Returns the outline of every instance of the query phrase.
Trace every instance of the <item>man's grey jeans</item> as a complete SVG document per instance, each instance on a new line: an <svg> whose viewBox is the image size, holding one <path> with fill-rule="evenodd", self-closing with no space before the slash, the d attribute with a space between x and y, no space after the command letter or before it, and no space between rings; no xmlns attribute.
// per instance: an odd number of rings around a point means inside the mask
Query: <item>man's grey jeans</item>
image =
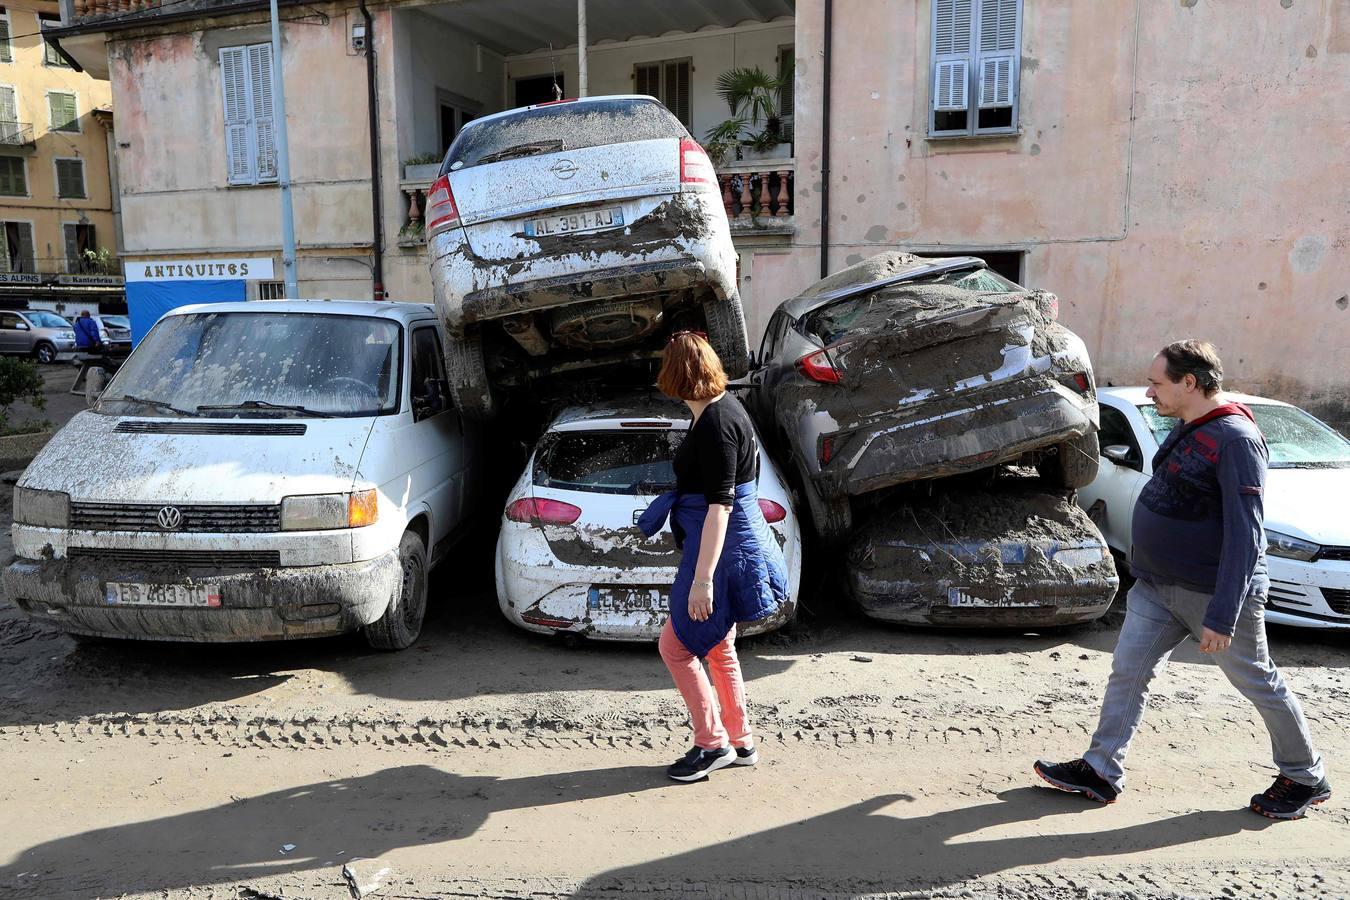
<svg viewBox="0 0 1350 900"><path fill-rule="evenodd" d="M1172 585L1155 585L1139 579L1129 591L1127 613L1114 653L1112 671L1104 696L1099 723L1084 760L1119 792L1126 781L1123 766L1130 743L1142 721L1150 680L1162 669L1174 649L1189 635L1199 641L1211 596ZM1271 737L1274 763L1283 775L1303 785L1317 785L1325 773L1322 760L1313 747L1298 699L1291 693L1269 656L1266 637L1264 597L1251 597L1244 603L1229 649L1212 656L1235 688L1258 708Z"/></svg>

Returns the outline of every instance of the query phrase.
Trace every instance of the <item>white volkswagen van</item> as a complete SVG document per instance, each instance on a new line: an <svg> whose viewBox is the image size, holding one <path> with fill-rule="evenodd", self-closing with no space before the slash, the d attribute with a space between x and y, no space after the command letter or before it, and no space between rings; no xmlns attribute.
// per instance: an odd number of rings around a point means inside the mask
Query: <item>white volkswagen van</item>
<svg viewBox="0 0 1350 900"><path fill-rule="evenodd" d="M32 620L78 635L189 641L243 641L317 636L362 629L374 647L401 650L416 641L427 605L427 573L458 535L472 502L476 435L451 406L445 379L440 328L431 306L405 303L296 300L180 307L160 320L90 408L69 421L30 465L15 489L13 538L17 558L3 571L4 590Z"/></svg>

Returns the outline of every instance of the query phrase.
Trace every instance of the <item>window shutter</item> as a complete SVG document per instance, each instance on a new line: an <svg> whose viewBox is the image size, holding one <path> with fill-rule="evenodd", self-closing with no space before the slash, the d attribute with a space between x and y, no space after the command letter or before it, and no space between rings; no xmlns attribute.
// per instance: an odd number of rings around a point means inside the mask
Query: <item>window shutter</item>
<svg viewBox="0 0 1350 900"><path fill-rule="evenodd" d="M934 53L938 55L969 54L971 48L972 12L970 0L935 0Z"/></svg>
<svg viewBox="0 0 1350 900"><path fill-rule="evenodd" d="M220 49L228 180L228 184L252 184L256 181L251 150L246 49L242 47Z"/></svg>
<svg viewBox="0 0 1350 900"><path fill-rule="evenodd" d="M50 126L53 130L62 131L78 131L77 118L76 99L74 94L54 92L48 94L50 118Z"/></svg>
<svg viewBox="0 0 1350 900"><path fill-rule="evenodd" d="M67 271L76 273L80 272L80 250L78 240L78 224L64 224L62 226L67 264Z"/></svg>
<svg viewBox="0 0 1350 900"><path fill-rule="evenodd" d="M635 66L635 87L634 91L636 94L660 97L660 73L658 65L644 64Z"/></svg>
<svg viewBox="0 0 1350 900"><path fill-rule="evenodd" d="M255 134L257 159L257 181L276 180L278 176L273 112L272 67L272 48L270 44L248 46L248 70L252 102L252 116Z"/></svg>
<svg viewBox="0 0 1350 900"><path fill-rule="evenodd" d="M14 140L18 135L19 129L15 89L11 87L0 87L0 139L7 140Z"/></svg>
<svg viewBox="0 0 1350 900"><path fill-rule="evenodd" d="M942 111L949 110L965 110L967 105L968 64L965 60L938 62L935 81L934 109Z"/></svg>
<svg viewBox="0 0 1350 900"><path fill-rule="evenodd" d="M793 123L795 119L795 47L790 45L780 49L778 65L778 78L784 82L779 94L779 110L783 123L783 137L790 142L793 138Z"/></svg>
<svg viewBox="0 0 1350 900"><path fill-rule="evenodd" d="M662 99L666 105L687 128L690 124L689 82L690 78L690 65L688 61L665 63L665 95Z"/></svg>
<svg viewBox="0 0 1350 900"><path fill-rule="evenodd" d="M1016 57L1019 45L1019 12L1020 0L979 0L979 106L984 109L1012 106L1014 101L1014 83L1017 72Z"/></svg>
<svg viewBox="0 0 1350 900"><path fill-rule="evenodd" d="M8 18L0 18L0 62L8 63L13 61L10 43L10 26Z"/></svg>
<svg viewBox="0 0 1350 900"><path fill-rule="evenodd" d="M35 258L32 223L22 222L20 223L11 223L17 228L18 244L18 264L15 268L15 271L35 273Z"/></svg>

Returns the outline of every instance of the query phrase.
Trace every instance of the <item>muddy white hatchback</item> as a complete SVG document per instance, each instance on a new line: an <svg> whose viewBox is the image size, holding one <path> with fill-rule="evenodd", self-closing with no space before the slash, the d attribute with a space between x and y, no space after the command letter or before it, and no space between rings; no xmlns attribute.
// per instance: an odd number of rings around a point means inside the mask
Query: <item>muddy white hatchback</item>
<svg viewBox="0 0 1350 900"><path fill-rule="evenodd" d="M427 198L425 219L435 299L450 339L447 349L452 394L464 414L484 417L495 412L501 393L547 376L656 359L672 329L703 329L733 379L748 371L748 352L743 315L736 284L736 258L716 176L707 155L674 115L652 97L614 96L566 101L507 111L472 121L458 135Z"/></svg>
<svg viewBox="0 0 1350 900"><path fill-rule="evenodd" d="M193 641L233 641L306 637L362 629L373 646L399 650L417 639L427 601L427 572L456 534L468 506L475 445L447 400L439 327L429 305L286 301L186 307L168 315L155 326L91 409L74 417L29 466L15 490L13 539L17 558L4 572L4 591L35 621L79 635Z"/></svg>
<svg viewBox="0 0 1350 900"><path fill-rule="evenodd" d="M528 630L610 640L656 640L669 612L669 591L681 556L668 525L649 540L635 523L657 494L674 488L673 455L690 426L687 408L655 396L568 408L558 416L538 442L526 469L508 497L497 548L496 579L500 608L510 621ZM777 615L743 626L743 636L776 629L794 617L801 562L801 532L786 487L768 455L760 449L759 505L788 562L790 601Z"/></svg>

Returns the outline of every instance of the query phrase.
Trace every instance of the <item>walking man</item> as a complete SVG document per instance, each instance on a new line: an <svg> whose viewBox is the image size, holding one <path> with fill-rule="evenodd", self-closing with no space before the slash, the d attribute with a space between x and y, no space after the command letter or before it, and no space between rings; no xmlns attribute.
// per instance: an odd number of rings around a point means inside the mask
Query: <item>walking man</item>
<svg viewBox="0 0 1350 900"><path fill-rule="evenodd" d="M1236 689L1257 707L1270 734L1278 776L1268 790L1251 798L1251 810L1275 819L1296 819L1331 796L1322 760L1313 747L1301 708L1268 655L1264 611L1269 585L1264 551L1263 504L1268 451L1250 411L1240 403L1226 401L1221 395L1222 367L1216 349L1207 342L1188 340L1170 344L1156 356L1148 373L1148 393L1160 415L1181 419L1154 456L1151 479L1141 493L1132 516L1131 569L1137 580L1128 595L1126 617L1117 643L1097 729L1085 757L1064 763L1035 762L1035 772L1056 788L1084 794L1101 803L1114 803L1125 782L1123 766L1131 740L1142 721L1150 681L1162 668L1173 650L1190 634L1215 661Z"/></svg>

